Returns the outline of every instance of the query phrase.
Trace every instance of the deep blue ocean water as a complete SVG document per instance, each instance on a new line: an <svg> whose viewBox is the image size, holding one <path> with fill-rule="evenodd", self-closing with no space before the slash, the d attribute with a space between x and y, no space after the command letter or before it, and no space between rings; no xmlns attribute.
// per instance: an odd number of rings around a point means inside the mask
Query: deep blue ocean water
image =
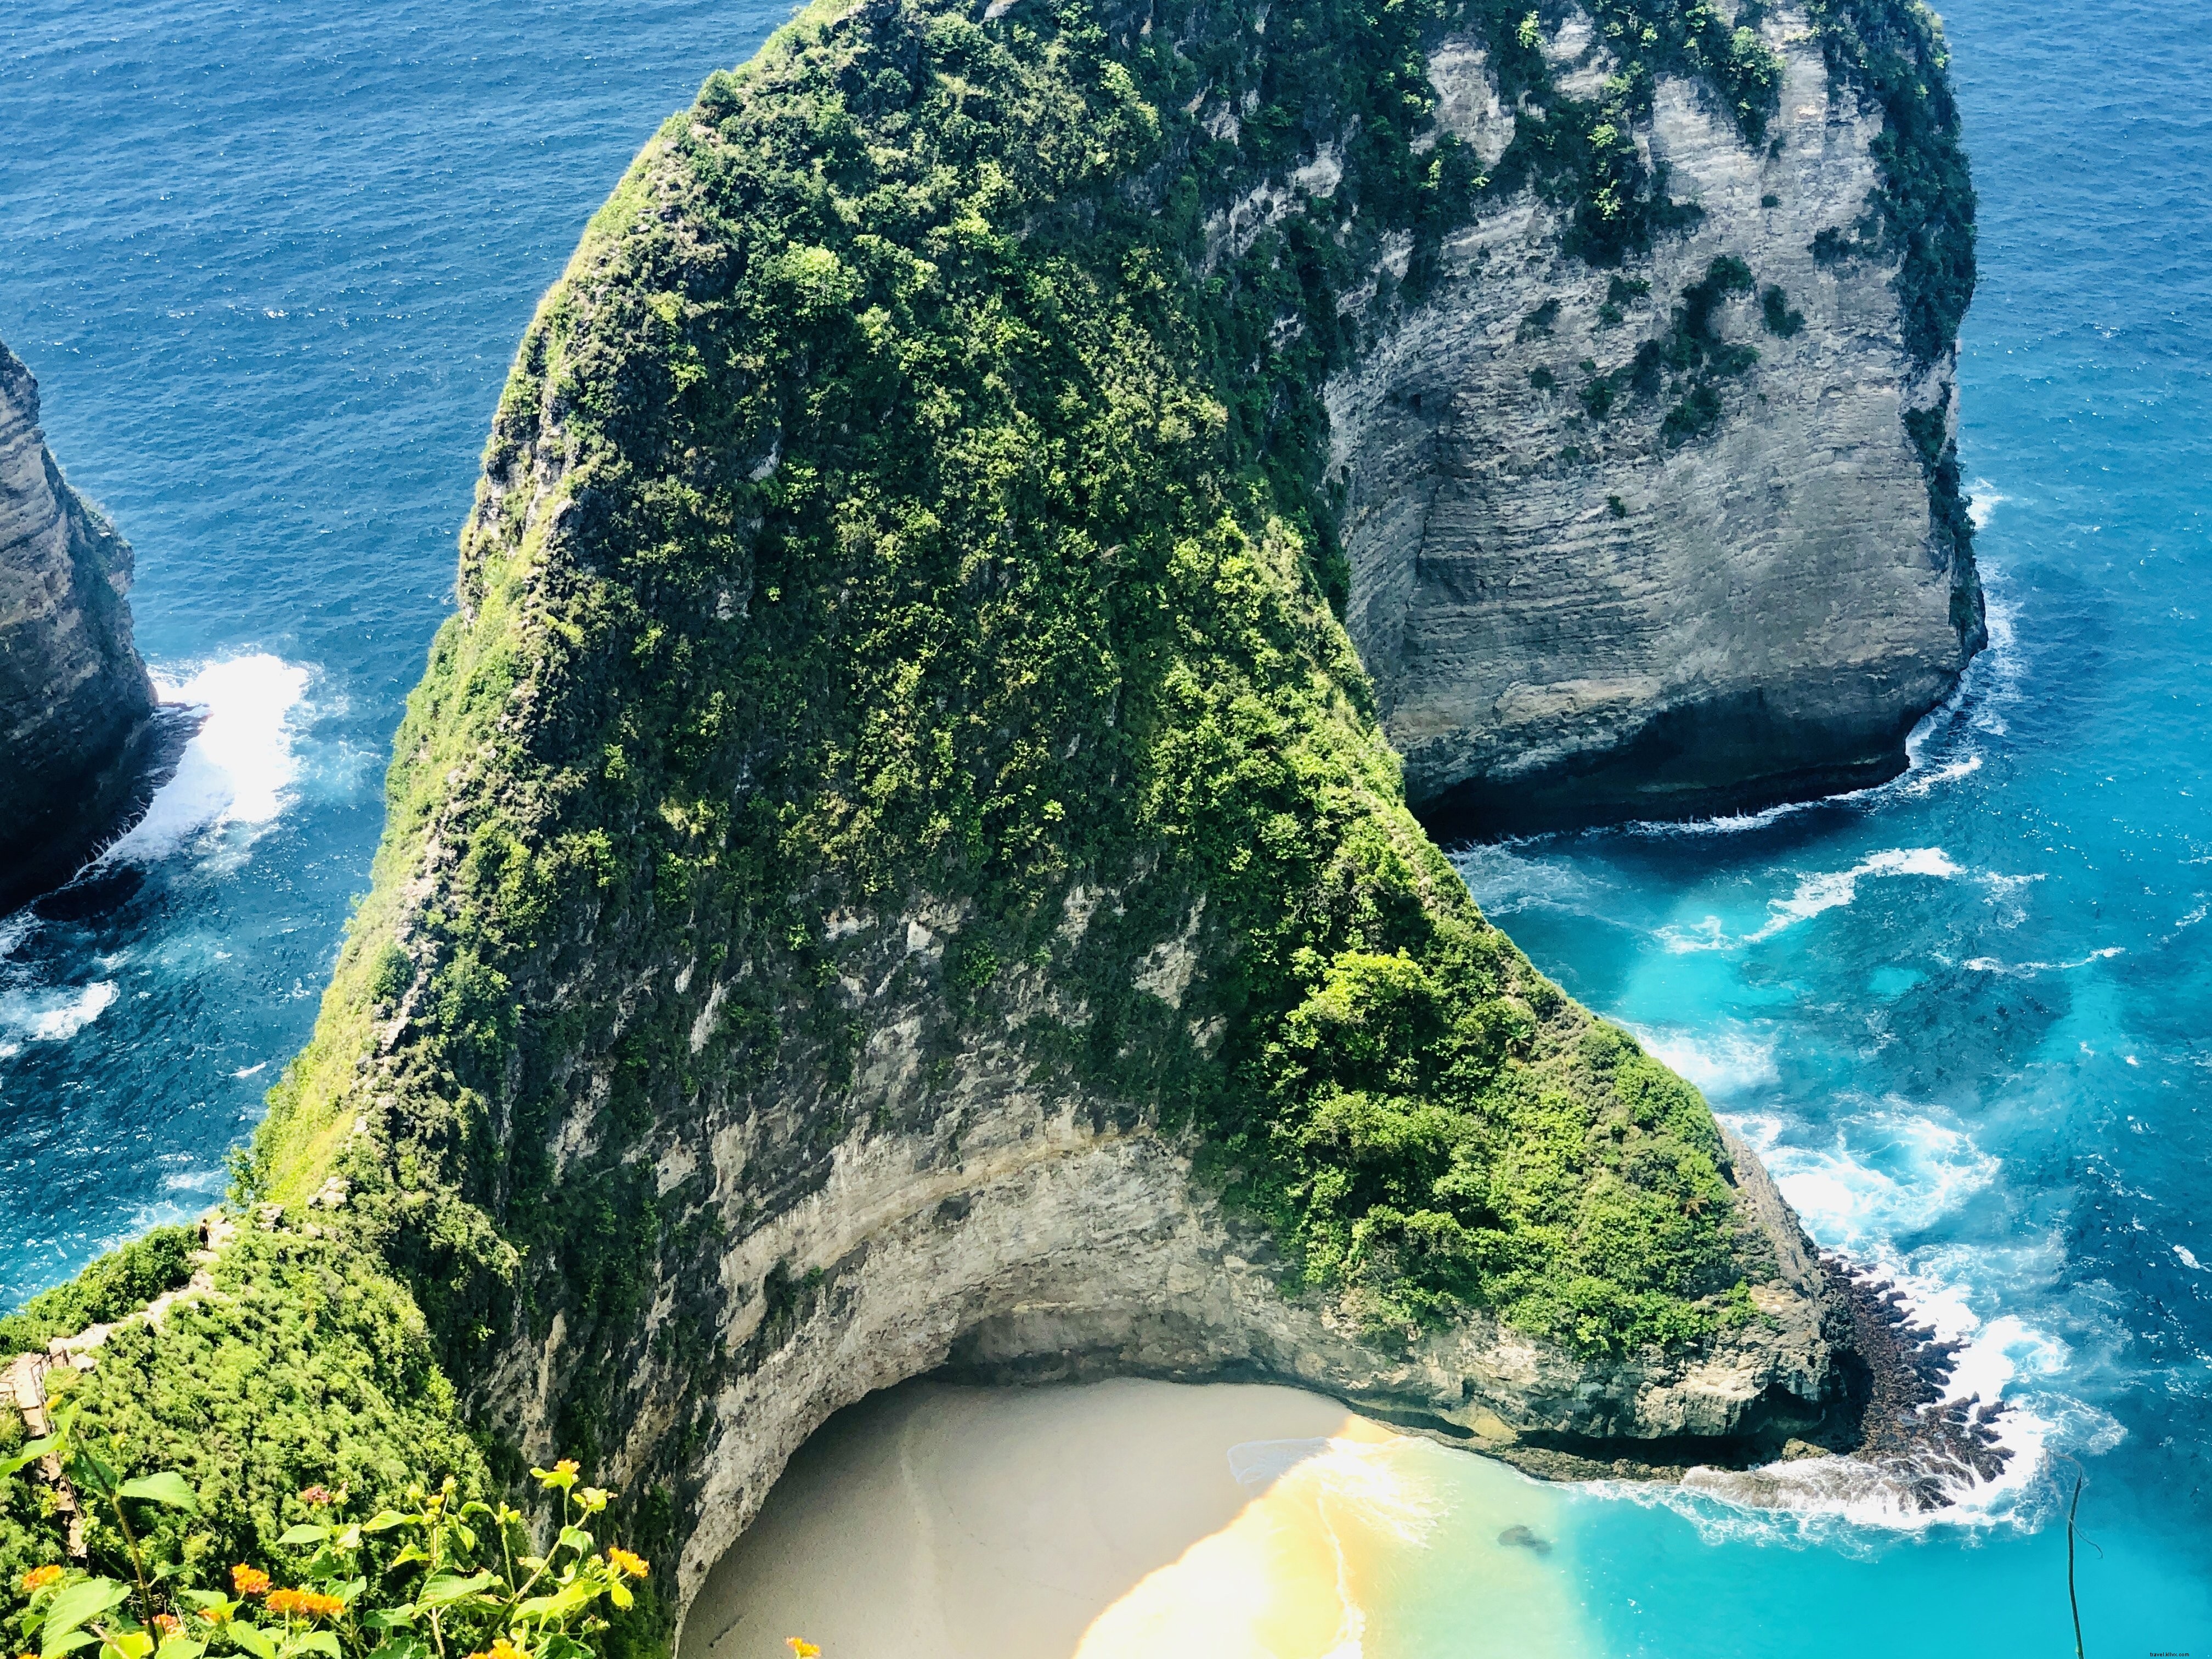
<svg viewBox="0 0 2212 1659"><path fill-rule="evenodd" d="M2089 1652L2211 1651L2212 1227L2203 1212L2212 1144L2212 740L2205 708L2212 654L2212 126L2199 8L1966 0L1946 15L1981 198L1981 288L1963 336L1963 459L1976 498L1996 637L1954 708L1927 723L1908 779L1862 798L1693 830L1621 830L1469 850L1462 866L1491 914L1575 994L1643 1032L1759 1146L1814 1231L1900 1274L1924 1313L1969 1344L1960 1385L2006 1396L2012 1468L1933 1525L1897 1514L1880 1492L1802 1491L1799 1511L1747 1510L1729 1492L1576 1494L1571 1547L1560 1552L1596 1652L1656 1655L2069 1652L2057 1484L2084 1470L2082 1598ZM13 0L0 30L0 333L40 375L55 453L139 550L138 638L159 676L211 708L198 751L122 857L148 879L129 902L94 920L0 927L0 1306L21 1299L143 1225L204 1209L276 1072L306 1038L350 899L366 887L389 738L447 599L483 436L521 325L630 155L713 68L745 58L785 9L769 3L258 5ZM1481 1610L1454 1601L1442 1560L1375 1626L1370 1652L1481 1652Z"/></svg>

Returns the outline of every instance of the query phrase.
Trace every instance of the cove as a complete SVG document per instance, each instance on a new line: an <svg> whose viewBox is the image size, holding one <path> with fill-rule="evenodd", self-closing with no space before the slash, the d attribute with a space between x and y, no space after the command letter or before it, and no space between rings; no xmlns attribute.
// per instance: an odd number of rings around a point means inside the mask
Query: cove
<svg viewBox="0 0 2212 1659"><path fill-rule="evenodd" d="M2084 1516L2105 1552L2084 1609L2108 1641L2185 1646L2205 1617L2185 1561L2201 1540L2204 1240L2190 1212L2201 1104L2203 775L2203 444L2206 293L2180 230L2203 193L2207 154L2179 23L2142 9L2045 15L1968 7L1949 19L1984 202L1984 285L1966 336L1965 445L2002 635L1955 712L1922 735L1922 769L1878 797L1691 834L1621 832L1470 853L1463 866L1487 910L1573 992L1641 1030L1765 1151L1819 1238L1893 1265L2012 1400L2022 1475L1960 1520L1904 1530L1831 1509L1781 1524L1711 1497L1662 1514L1607 1491L1578 1550L1620 1651L1741 1651L1802 1631L1804 1605L1896 1609L1892 1643L1936 1652L2061 1630L2051 1486L2025 1478L2038 1449L2085 1457L2095 1484ZM520 321L641 131L752 38L690 45L723 22L674 8L569 41L558 63L487 12L480 54L395 29L374 48L310 24L288 52L208 30L193 74L58 15L52 49L88 55L54 123L69 158L8 163L9 224L31 228L0 289L16 342L46 382L58 447L141 547L141 638L181 687L216 663L263 659L243 716L295 699L218 805L149 866L150 888L125 916L28 924L10 945L4 1082L12 1295L27 1294L144 1222L202 1208L269 1075L299 1045L347 896L363 884L386 739L441 605L474 449ZM249 198L197 249L158 245L170 211L98 196L117 144L171 144L173 178L209 207ZM349 162L321 125L316 94L418 112L428 86L479 143L416 155L367 139ZM469 227L541 143L561 160L515 190L520 235L470 239ZM286 166L252 167L182 112L243 100L234 131L287 152ZM134 79L175 89L173 118L133 130ZM566 119L544 102L604 53L612 64ZM353 199L392 218L325 211L348 164ZM222 330L180 351L192 306ZM597 131L589 166L559 148ZM1715 1633L1716 1605L1746 1621Z"/></svg>

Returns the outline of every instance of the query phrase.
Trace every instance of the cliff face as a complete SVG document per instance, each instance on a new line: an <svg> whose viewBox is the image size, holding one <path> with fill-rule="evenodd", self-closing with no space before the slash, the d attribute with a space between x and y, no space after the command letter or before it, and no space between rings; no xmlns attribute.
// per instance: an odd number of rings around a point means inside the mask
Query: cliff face
<svg viewBox="0 0 2212 1659"><path fill-rule="evenodd" d="M1786 6L1758 20L1780 67L1774 118L1750 131L1691 79L1659 76L1635 147L1681 213L1679 228L1610 269L1574 257L1572 212L1529 191L1498 204L1445 240L1436 287L1328 383L1334 464L1352 573L1348 621L1418 810L1442 830L1477 832L1737 810L1872 784L1904 769L1905 732L1946 694L1983 636L1981 599L1956 474L1953 331L1971 283L1971 203L1960 164L1938 214L1899 229L1899 175L1955 157L1955 124L1933 49L1903 40L1856 52ZM1494 158L1517 128L1477 40L1450 37L1431 56L1442 122ZM1574 11L1546 45L1558 77L1594 98L1624 67L1621 43ZM1921 77L1910 90L1888 85L1911 62Z"/></svg>
<svg viewBox="0 0 2212 1659"><path fill-rule="evenodd" d="M37 384L21 362L0 344L0 772L5 772L5 809L0 812L0 913L67 878L117 823L139 783L153 732L154 690L132 647L125 597L132 574L132 550L104 517L70 489L41 439Z"/></svg>
<svg viewBox="0 0 2212 1659"><path fill-rule="evenodd" d="M517 354L462 545L459 596L396 742L386 836L309 1047L288 1071L240 1180L258 1207L173 1342L133 1328L79 1392L144 1455L272 1516L299 1485L298 1446L341 1445L361 1504L426 1460L471 1484L520 1459L575 1455L623 1495L622 1531L677 1568L654 1577L664 1632L807 1433L864 1392L947 1362L991 1375L1274 1376L1514 1454L1741 1462L1796 1437L1850 1444L1862 1368L1788 1207L1694 1091L1549 983L1491 926L1411 812L1352 635L1377 626L1384 456L1434 461L1386 390L1431 357L1461 390L1488 372L1451 319L1512 318L1515 350L1569 353L1601 325L1652 343L1591 357L1590 442L1665 477L1733 450L1744 398L1802 396L1741 350L1746 283L1778 289L1777 338L1808 341L1817 299L1775 243L1740 270L1670 191L1660 152L1717 100L1735 138L1762 141L1803 70L1709 6L1613 0L1588 17L1499 6L868 4L819 6L661 129L601 212ZM1914 341L1947 337L1938 236L1879 276L1892 224L1879 213L1823 243L1863 306L1892 281ZM1924 12L1859 0L1817 21L1825 61L1867 67L1937 50ZM1881 150L1896 223L1925 230L1934 147ZM1527 371L1528 395L1480 412L1501 452L1558 417ZM1869 454L1909 398L1839 390ZM1492 285L1474 254L1509 222L1524 240ZM280 1436L222 1401L283 1389ZM1600 82L1577 28L1634 48ZM249 1520L209 1559L258 1559ZM1579 314L1619 280L1620 324ZM1679 315L1646 302L1692 271ZM1563 285L1533 307L1523 265Z"/></svg>

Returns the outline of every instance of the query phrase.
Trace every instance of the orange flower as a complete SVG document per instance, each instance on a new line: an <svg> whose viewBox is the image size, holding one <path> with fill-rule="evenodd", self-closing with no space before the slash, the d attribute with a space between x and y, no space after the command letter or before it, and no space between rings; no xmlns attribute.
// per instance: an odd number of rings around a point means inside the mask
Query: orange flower
<svg viewBox="0 0 2212 1659"><path fill-rule="evenodd" d="M160 1632L163 1640L180 1635L184 1628L182 1620L174 1614L163 1613L154 1614L151 1622Z"/></svg>
<svg viewBox="0 0 2212 1659"><path fill-rule="evenodd" d="M286 1589L269 1593L265 1604L270 1613L287 1617L300 1615L313 1618L335 1615L343 1610L343 1603L337 1597L307 1589Z"/></svg>
<svg viewBox="0 0 2212 1659"><path fill-rule="evenodd" d="M49 1564L30 1570L22 1574L19 1582L21 1588L25 1594L33 1594L58 1582L64 1570L59 1565Z"/></svg>
<svg viewBox="0 0 2212 1659"><path fill-rule="evenodd" d="M272 1579L265 1571L239 1564L232 1569L231 1576L234 1591L243 1596L264 1595L271 1588Z"/></svg>
<svg viewBox="0 0 2212 1659"><path fill-rule="evenodd" d="M609 1564L619 1573L628 1577L642 1579L648 1575L648 1563L635 1553L617 1547L611 1547L606 1553Z"/></svg>
<svg viewBox="0 0 2212 1659"><path fill-rule="evenodd" d="M312 1507L324 1507L335 1501L335 1495L325 1487L317 1483L301 1492L300 1497L302 1503Z"/></svg>

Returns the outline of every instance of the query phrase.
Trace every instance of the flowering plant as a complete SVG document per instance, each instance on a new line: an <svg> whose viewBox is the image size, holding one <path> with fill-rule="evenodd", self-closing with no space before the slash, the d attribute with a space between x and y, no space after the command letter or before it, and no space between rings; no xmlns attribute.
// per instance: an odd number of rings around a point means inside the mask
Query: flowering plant
<svg viewBox="0 0 2212 1659"><path fill-rule="evenodd" d="M97 1649L90 1659L590 1659L586 1638L605 1628L601 1603L628 1608L649 1565L619 1546L601 1548L588 1527L610 1503L607 1492L579 1485L579 1465L566 1459L532 1474L561 1504L550 1547L533 1554L524 1514L510 1506L459 1498L453 1480L409 1488L401 1509L386 1508L358 1521L343 1518L344 1492L311 1486L300 1498L328 1519L291 1526L277 1541L279 1548L312 1551L295 1584L280 1585L270 1571L240 1562L229 1570L228 1592L181 1583L187 1570L176 1562L149 1562L131 1522L135 1504L198 1510L190 1486L173 1471L125 1480L77 1437L72 1407L57 1407L52 1432L0 1464L1 1479L43 1459L76 1496L113 1515L131 1573L129 1581L95 1571L96 1563L49 1564L24 1573L15 1587L28 1603L19 1626L40 1644L39 1659Z"/></svg>

